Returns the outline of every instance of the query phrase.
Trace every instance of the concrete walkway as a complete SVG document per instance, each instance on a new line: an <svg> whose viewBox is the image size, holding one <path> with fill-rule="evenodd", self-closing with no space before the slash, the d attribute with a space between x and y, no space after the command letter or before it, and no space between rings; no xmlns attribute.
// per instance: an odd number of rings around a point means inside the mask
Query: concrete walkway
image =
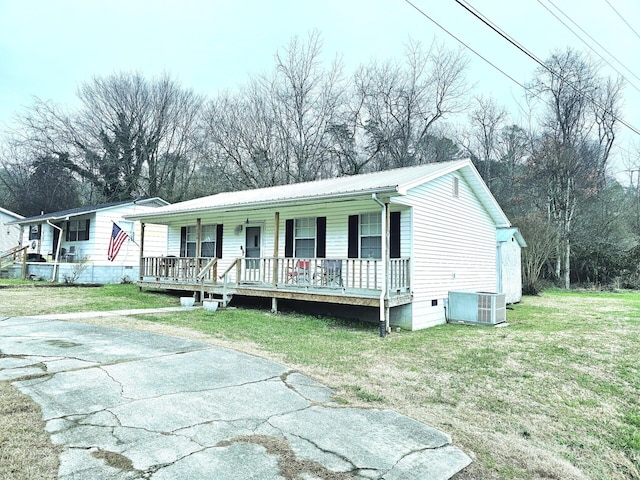
<svg viewBox="0 0 640 480"><path fill-rule="evenodd" d="M203 343L144 332L59 321L49 316L29 318L0 318L0 380L8 380L40 404L47 429L54 443L64 446L58 477L62 480L130 479L225 479L301 479L447 479L470 463L470 458L452 444L448 435L392 411L343 407L332 402L332 391L311 379L274 362ZM70 314L79 320L93 314Z"/></svg>

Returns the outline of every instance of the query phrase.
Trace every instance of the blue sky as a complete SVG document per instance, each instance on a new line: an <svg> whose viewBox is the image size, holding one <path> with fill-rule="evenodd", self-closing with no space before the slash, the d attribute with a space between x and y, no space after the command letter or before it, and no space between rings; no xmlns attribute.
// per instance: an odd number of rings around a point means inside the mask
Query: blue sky
<svg viewBox="0 0 640 480"><path fill-rule="evenodd" d="M382 60L400 56L409 37L429 45L434 38L455 49L459 44L403 0L172 0L0 0L0 128L11 124L13 115L32 102L34 95L73 108L77 86L94 77L121 71L136 71L152 77L167 71L184 86L209 96L242 84L252 75L271 70L274 53L296 35L303 37L315 28L322 34L327 65L336 54L342 55L346 75L357 66L374 58ZM546 59L553 50L568 47L588 51L587 47L544 8L552 10L600 52L599 47L569 22L574 21L634 73L615 66L637 86L627 85L624 119L640 130L640 78L640 42L640 38L615 14L614 7L640 33L640 0L466 0L474 7L541 59ZM519 81L524 84L531 79L536 65L468 13L453 0L411 0L414 4L443 26ZM470 64L467 78L476 85L477 93L494 96L514 113L523 96L522 89L469 52ZM640 137L624 129L618 157L628 157L640 142ZM572 19L564 17L554 4Z"/></svg>

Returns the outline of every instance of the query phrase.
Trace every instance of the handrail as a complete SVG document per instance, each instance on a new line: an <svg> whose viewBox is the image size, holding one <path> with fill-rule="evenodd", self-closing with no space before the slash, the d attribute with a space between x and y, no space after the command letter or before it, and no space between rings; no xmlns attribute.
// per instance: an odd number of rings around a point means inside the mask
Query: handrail
<svg viewBox="0 0 640 480"><path fill-rule="evenodd" d="M242 259L240 258L236 258L231 264L219 277L219 279L223 279L234 267L236 267L238 261Z"/></svg>
<svg viewBox="0 0 640 480"><path fill-rule="evenodd" d="M5 253L1 255L0 256L0 260L1 260L10 256L12 256L15 258L16 254L21 251L26 251L29 247L28 245L22 247L18 246L14 247Z"/></svg>
<svg viewBox="0 0 640 480"><path fill-rule="evenodd" d="M201 268L200 272L196 275L196 279L199 281L203 279L207 274L207 271L212 268L216 263L217 265L218 258L214 257L203 267Z"/></svg>

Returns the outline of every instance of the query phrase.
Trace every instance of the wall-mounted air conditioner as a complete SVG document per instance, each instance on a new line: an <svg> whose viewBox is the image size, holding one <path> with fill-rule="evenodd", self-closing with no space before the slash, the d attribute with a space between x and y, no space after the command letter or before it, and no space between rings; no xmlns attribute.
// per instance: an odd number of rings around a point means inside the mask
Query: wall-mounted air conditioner
<svg viewBox="0 0 640 480"><path fill-rule="evenodd" d="M502 293L479 292L467 291L450 291L448 299L447 320L451 322L456 322L486 325L495 325L506 321L506 295Z"/></svg>

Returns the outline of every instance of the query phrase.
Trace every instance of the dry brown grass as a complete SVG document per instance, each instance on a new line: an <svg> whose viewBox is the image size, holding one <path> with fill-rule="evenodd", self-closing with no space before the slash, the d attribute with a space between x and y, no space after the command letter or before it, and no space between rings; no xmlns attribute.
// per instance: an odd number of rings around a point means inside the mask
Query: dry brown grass
<svg viewBox="0 0 640 480"><path fill-rule="evenodd" d="M48 434L45 432L40 409L29 397L21 393L7 382L0 382L0 479L23 480L44 480L57 478L58 458L61 449L51 444Z"/></svg>

